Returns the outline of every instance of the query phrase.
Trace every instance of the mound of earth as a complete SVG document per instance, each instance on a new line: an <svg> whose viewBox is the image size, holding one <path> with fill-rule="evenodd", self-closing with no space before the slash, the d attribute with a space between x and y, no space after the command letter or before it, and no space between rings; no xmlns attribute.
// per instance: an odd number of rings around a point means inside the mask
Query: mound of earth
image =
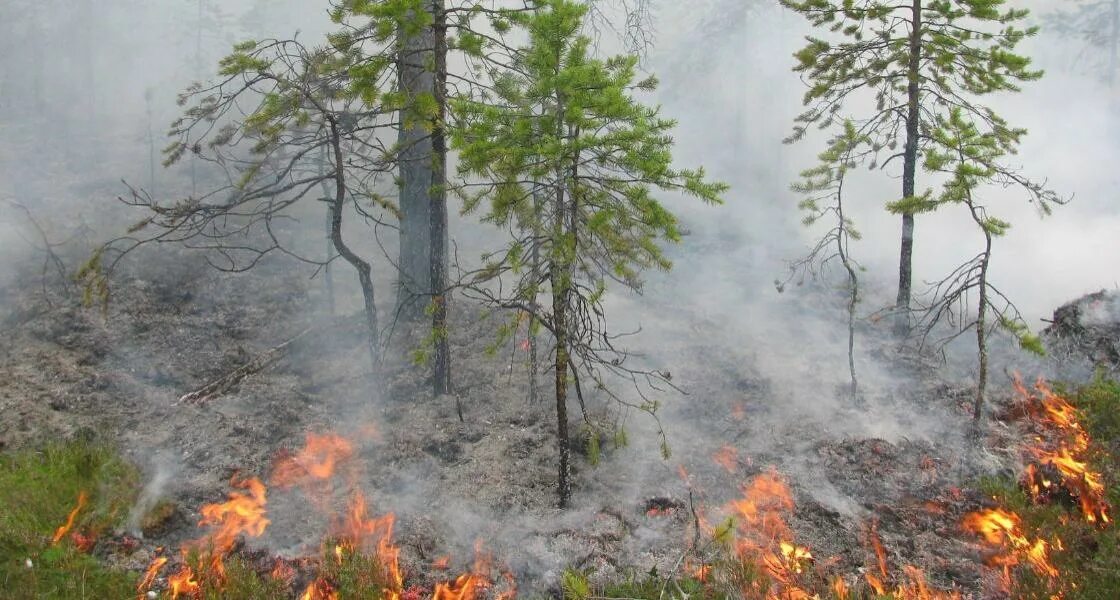
<svg viewBox="0 0 1120 600"><path fill-rule="evenodd" d="M1100 290L1067 303L1055 310L1051 323L1043 332L1050 343L1051 348L1062 355L1072 355L1089 360L1094 366L1106 368L1113 371L1120 369L1120 290Z"/></svg>

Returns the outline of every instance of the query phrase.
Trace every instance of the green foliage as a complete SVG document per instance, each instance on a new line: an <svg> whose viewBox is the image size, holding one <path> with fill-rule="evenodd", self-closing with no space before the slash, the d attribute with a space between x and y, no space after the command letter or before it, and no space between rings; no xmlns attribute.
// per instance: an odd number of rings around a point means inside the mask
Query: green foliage
<svg viewBox="0 0 1120 600"><path fill-rule="evenodd" d="M101 246L94 250L90 257L77 270L74 277L82 292L82 305L86 307L97 305L101 307L103 311L108 309L108 305L110 292L108 280L102 263L105 247Z"/></svg>
<svg viewBox="0 0 1120 600"><path fill-rule="evenodd" d="M601 444L599 432L594 428L585 426L586 451L588 462L593 466L598 466L601 459Z"/></svg>
<svg viewBox="0 0 1120 600"><path fill-rule="evenodd" d="M585 573L571 569L567 569L562 573L561 585L564 595L564 600L587 600L591 595L591 588L589 580Z"/></svg>
<svg viewBox="0 0 1120 600"><path fill-rule="evenodd" d="M75 507L82 491L87 495L87 503L77 512L72 530L94 536L108 533L123 520L133 502L139 474L108 448L90 441L79 440L64 444L52 444L38 451L29 450L0 455L0 577L7 599L56 598L60 600L126 598L134 595L135 574L102 567L95 558L78 550L67 535L56 545L51 543L53 535ZM28 559L32 565L29 569L25 564Z"/></svg>
<svg viewBox="0 0 1120 600"><path fill-rule="evenodd" d="M389 596L385 590L396 589L397 584L386 570L381 560L376 553L357 552L342 545L336 553L336 544L328 541L320 563L322 567L318 575L319 579L329 582L340 598L359 600L380 600Z"/></svg>
<svg viewBox="0 0 1120 600"><path fill-rule="evenodd" d="M589 40L577 34L586 8L577 2L553 0L540 3L537 12L515 16L514 21L529 30L530 44L514 59L521 74L503 73L495 87L497 97L487 102L465 97L453 100L452 107L460 125L452 130L451 146L460 152L460 174L494 182L476 193L463 192L464 212L483 211L482 219L497 224L513 224L523 230L545 231L551 228L553 214L534 205L535 194L552 194L559 188L577 200L576 234L553 235L542 254L593 277L614 276L636 287L638 273L644 268L671 266L656 242L680 240L676 220L651 193L653 189L680 191L714 204L727 186L705 181L703 171L672 169L669 132L675 123L659 116L659 110L641 105L629 94L636 86L636 57L618 57L600 61L589 56ZM525 248L511 243L503 262L516 261Z"/></svg>
<svg viewBox="0 0 1120 600"><path fill-rule="evenodd" d="M856 3L849 0L780 0L783 5L801 14L822 33L807 38L807 44L795 54L796 68L810 85L803 99L806 109L797 119L790 142L803 138L810 127L829 128L836 122L847 104L868 93L876 103L872 111L853 117L870 150L859 158L875 169L886 150L887 161L897 158L901 137L905 137L911 90L917 93L917 130L921 139L916 148L918 157L924 156L926 170L937 170L938 152L944 152L946 140L926 133L940 129L953 112L961 112L966 121L985 124L984 139L1010 155L1026 131L1012 128L992 109L978 102L979 97L995 93L1020 91L1019 84L1039 79L1043 72L1032 69L1030 59L1015 52L1020 41L1037 34L1037 27L1020 25L1030 13L1010 6L1009 0L953 0L893 3L883 0ZM927 192L918 192L887 205L893 213L910 214L932 211L941 205ZM915 33L912 26L915 8L920 6L921 28Z"/></svg>

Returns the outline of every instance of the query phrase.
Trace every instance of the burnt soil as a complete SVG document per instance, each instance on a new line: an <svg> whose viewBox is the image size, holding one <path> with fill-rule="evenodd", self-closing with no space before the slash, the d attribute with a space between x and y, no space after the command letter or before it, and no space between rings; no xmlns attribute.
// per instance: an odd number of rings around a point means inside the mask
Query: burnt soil
<svg viewBox="0 0 1120 600"><path fill-rule="evenodd" d="M1015 425L993 420L986 431L985 450L971 450L949 431L965 430L969 390L928 376L910 377L910 389L827 403L827 410L795 409L757 367L720 324L696 315L668 328L660 351L681 358L673 379L689 396L672 395L662 415L674 453L667 461L658 456L656 440L639 414L626 416L632 444L619 450L605 444L603 462L594 468L576 447L574 508L563 512L554 507L555 437L549 402L530 403L523 355L516 339L490 353L496 316L462 299L454 305L451 338L456 392L466 416L460 423L452 396L432 398L423 369L408 359L420 336L404 324L396 328L380 372L370 375L357 316L324 314L320 281L277 260L246 274L219 274L190 254L162 250L115 278L107 309L82 308L74 289L42 275L39 257L18 266L0 291L0 446L6 450L77 435L96 435L112 441L151 478L169 476L153 493L175 503L175 515L132 553L112 560L140 570L154 549L197 537L198 506L222 499L235 472L265 478L274 455L301 446L306 432L340 432L360 445L361 485L374 513L396 512L403 564L412 582L424 584L441 575L426 567L435 557L451 553L454 567L467 565L476 539L514 572L524 589L553 594L563 567L590 569L600 579L672 568L692 536L693 512L714 516L748 478L773 466L790 481L798 508L787 519L800 544L810 546L819 563L854 577L875 560L867 543L868 526L876 521L892 566L917 565L938 585L978 595L983 587L978 546L958 525L962 516L985 502L970 486L979 474L1015 469ZM270 491L271 530L247 545L284 556L315 555L327 523L298 491ZM178 403L178 398L310 327L283 359L222 395L199 404ZM727 444L736 449L733 465L721 467L710 458ZM591 396L589 411L609 414L610 402ZM888 417L906 422L893 433L874 422ZM834 389L819 389L821 398L843 396Z"/></svg>

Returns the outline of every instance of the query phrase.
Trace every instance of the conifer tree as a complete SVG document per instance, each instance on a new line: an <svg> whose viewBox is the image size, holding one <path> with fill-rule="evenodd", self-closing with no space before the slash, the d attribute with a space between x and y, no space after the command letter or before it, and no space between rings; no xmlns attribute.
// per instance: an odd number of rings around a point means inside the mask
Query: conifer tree
<svg viewBox="0 0 1120 600"><path fill-rule="evenodd" d="M460 152L460 172L478 180L459 189L466 212L481 212L485 220L514 231L514 237L503 249L487 257L484 267L475 274L473 290L494 305L532 314L536 322L552 335L551 361L554 370L558 447L558 504L567 506L571 492L567 402L570 378L579 399L584 402L581 379L590 379L596 389L606 389L605 371L636 377L657 375L630 369L608 333L602 303L609 281L639 289L642 270L672 266L658 243L680 239L676 218L654 197L654 190L677 190L708 203L718 203L727 186L706 181L702 171L672 169L670 129L675 124L631 96L637 90L653 89L656 80L637 81L634 56L597 60L590 55L590 40L579 34L588 6L569 0L541 0L532 12L510 14L511 22L526 29L530 43L516 54L514 67L498 75L490 98L458 98L452 103L458 124L452 132L452 147ZM634 407L654 415L658 403L648 400ZM539 272L529 256L539 256ZM662 434L663 453L669 451Z"/></svg>
<svg viewBox="0 0 1120 600"><path fill-rule="evenodd" d="M431 359L433 391L437 395L451 392L451 360L448 342L448 309L451 286L448 276L447 183L446 120L449 76L456 86L474 87L477 64L487 62L487 49L497 38L479 33L478 19L497 32L508 29L507 10L464 0L345 0L337 5L331 17L346 28L332 36L332 43L339 49L362 48L367 63L351 72L353 90L383 86L386 80L395 80L395 87L386 97L386 105L398 109L398 143L393 153L398 166L400 230L400 250L396 264L399 274L397 314L412 321L423 317L425 305L431 318L431 332L421 356ZM466 77L448 72L448 59L453 50L474 68Z"/></svg>
<svg viewBox="0 0 1120 600"><path fill-rule="evenodd" d="M858 393L858 380L855 359L855 341L856 307L859 301L859 263L851 256L850 243L861 238L845 208L845 185L848 173L855 168L870 150L867 137L858 133L853 122L845 120L842 132L830 141L828 149L819 155L819 165L801 173L801 181L792 186L793 190L805 196L798 206L804 212L803 225L812 226L826 219L828 227L805 256L792 263L787 280L775 282L780 293L796 277L800 284L806 275L819 276L834 263L839 263L845 274L845 290L847 297L847 351L851 394Z"/></svg>
<svg viewBox="0 0 1120 600"><path fill-rule="evenodd" d="M925 155L924 166L927 171L948 176L939 193L914 203L911 209L915 212L929 212L944 206L958 206L966 210L969 218L983 236L984 246L980 253L968 260L935 285L932 303L920 313L919 327L923 343L940 333L938 326L946 322L955 327L953 332L934 341L942 346L967 331L974 331L977 339L978 377L973 417L977 422L982 418L988 373L988 340L995 327L1002 327L1016 337L1023 349L1042 354L1041 341L1032 334L1014 303L991 282L990 271L994 239L1004 235L1011 226L1008 222L991 215L979 196L985 187L1016 187L1026 191L1031 202L1043 207L1063 201L1051 191L1022 177L1002 164L1002 159L1025 132L1013 129L1007 137L984 131L960 108L954 108L945 116L939 116L930 134L935 143ZM968 308L965 304L975 291L977 305Z"/></svg>
<svg viewBox="0 0 1120 600"><path fill-rule="evenodd" d="M808 37L808 44L796 54L796 71L802 73L809 87L803 98L806 109L799 117L789 141L801 139L810 127L828 128L859 100L874 100L874 109L864 114L851 114L860 135L868 136L875 151L868 162L870 167L887 166L896 159L902 159L902 190L899 202L892 203L892 209L903 217L896 307L900 313L899 330L908 330L911 299L914 216L910 202L930 192L918 190L918 168L932 141L929 136L937 121L956 106L988 133L1010 142L1012 129L994 110L980 102L980 97L997 92L1018 91L1020 83L1037 79L1043 74L1031 68L1029 59L1014 52L1020 41L1037 33L1037 27L1019 27L1029 11L1011 7L1008 0L905 0L896 3L883 0L780 0L783 5L799 13L821 32Z"/></svg>

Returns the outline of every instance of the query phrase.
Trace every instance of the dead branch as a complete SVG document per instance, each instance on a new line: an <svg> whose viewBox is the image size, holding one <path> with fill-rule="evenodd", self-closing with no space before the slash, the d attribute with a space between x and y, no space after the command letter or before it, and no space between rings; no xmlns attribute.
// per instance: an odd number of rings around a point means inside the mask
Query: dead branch
<svg viewBox="0 0 1120 600"><path fill-rule="evenodd" d="M272 348L254 357L243 365L196 390L183 395L173 404L200 404L208 402L219 396L227 393L247 377L262 371L276 362L284 356L292 344L310 332L314 328L308 327L295 336Z"/></svg>

